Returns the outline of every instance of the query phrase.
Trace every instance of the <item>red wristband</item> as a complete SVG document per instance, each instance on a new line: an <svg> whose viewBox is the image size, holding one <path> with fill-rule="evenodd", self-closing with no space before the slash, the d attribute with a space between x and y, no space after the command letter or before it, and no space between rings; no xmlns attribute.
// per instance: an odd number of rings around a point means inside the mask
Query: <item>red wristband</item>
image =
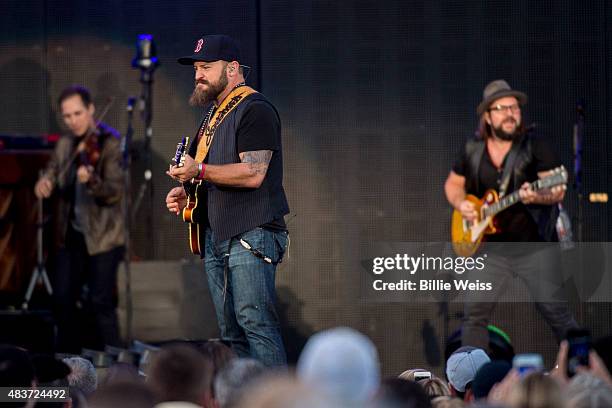
<svg viewBox="0 0 612 408"><path fill-rule="evenodd" d="M205 170L206 166L206 164L202 162L198 164L199 173L197 177L197 179L202 180L204 179Z"/></svg>

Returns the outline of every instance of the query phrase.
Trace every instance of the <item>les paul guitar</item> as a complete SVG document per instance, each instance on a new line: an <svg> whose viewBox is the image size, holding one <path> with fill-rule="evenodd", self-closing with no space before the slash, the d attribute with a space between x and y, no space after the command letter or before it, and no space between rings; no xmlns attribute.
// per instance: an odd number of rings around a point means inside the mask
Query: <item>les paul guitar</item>
<svg viewBox="0 0 612 408"><path fill-rule="evenodd" d="M476 219L471 222L466 221L458 210L453 210L451 230L453 248L456 254L460 256L471 256L477 251L485 235L490 234L494 234L498 231L494 225L495 216L500 212L521 201L518 190L500 199L496 190L488 190L481 199L473 195L467 195L465 198L474 204L477 215ZM560 185L566 185L568 177L566 169L562 166L552 169L552 174L536 181L530 184L531 189L536 191Z"/></svg>
<svg viewBox="0 0 612 408"><path fill-rule="evenodd" d="M201 180L192 180L187 182L182 183L184 189L187 195L187 202L186 206L182 211L182 218L184 222L188 223L189 229L189 243L192 254L200 255L202 250L200 239L200 223L206 220L207 215L206 206L206 188ZM176 152L173 161L177 167L183 167L187 152L187 148L189 144L189 137L185 137L177 146Z"/></svg>

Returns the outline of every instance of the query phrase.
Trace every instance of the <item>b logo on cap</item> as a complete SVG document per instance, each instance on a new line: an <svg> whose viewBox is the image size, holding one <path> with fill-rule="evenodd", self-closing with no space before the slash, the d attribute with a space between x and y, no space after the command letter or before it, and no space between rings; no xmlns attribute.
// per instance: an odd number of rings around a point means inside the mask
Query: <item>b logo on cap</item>
<svg viewBox="0 0 612 408"><path fill-rule="evenodd" d="M204 41L203 39L199 39L197 43L196 47L194 51L194 53L197 53L202 49Z"/></svg>

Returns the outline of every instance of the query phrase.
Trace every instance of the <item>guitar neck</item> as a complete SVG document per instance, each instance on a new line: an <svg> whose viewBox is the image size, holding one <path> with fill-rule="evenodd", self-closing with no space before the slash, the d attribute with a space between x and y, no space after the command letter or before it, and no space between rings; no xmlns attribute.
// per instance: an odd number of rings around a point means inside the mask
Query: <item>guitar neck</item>
<svg viewBox="0 0 612 408"><path fill-rule="evenodd" d="M484 212L485 217L494 216L500 212L517 203L521 201L518 189L512 193L503 197L497 202L492 204L486 208ZM545 187L543 180L540 179L530 183L530 188L534 191L539 191Z"/></svg>

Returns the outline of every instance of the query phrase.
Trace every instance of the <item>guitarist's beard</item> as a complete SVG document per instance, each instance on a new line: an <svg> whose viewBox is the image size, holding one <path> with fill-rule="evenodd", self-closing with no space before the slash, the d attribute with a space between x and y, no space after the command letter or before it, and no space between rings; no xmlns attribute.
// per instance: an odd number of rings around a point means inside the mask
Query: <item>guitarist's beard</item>
<svg viewBox="0 0 612 408"><path fill-rule="evenodd" d="M192 94L189 99L189 104L192 106L201 107L205 107L211 102L217 99L217 98L224 90L227 87L228 81L227 77L223 74L222 74L217 83L212 83L207 81L199 80L201 81L196 81L194 90ZM205 89L199 86L199 84L205 84L209 87Z"/></svg>
<svg viewBox="0 0 612 408"><path fill-rule="evenodd" d="M498 126L492 128L494 136L502 140L507 141L513 141L520 131L519 128L519 124L512 118L508 118ZM503 126L505 121L512 121L515 125L515 129L511 132L507 132L503 130Z"/></svg>

